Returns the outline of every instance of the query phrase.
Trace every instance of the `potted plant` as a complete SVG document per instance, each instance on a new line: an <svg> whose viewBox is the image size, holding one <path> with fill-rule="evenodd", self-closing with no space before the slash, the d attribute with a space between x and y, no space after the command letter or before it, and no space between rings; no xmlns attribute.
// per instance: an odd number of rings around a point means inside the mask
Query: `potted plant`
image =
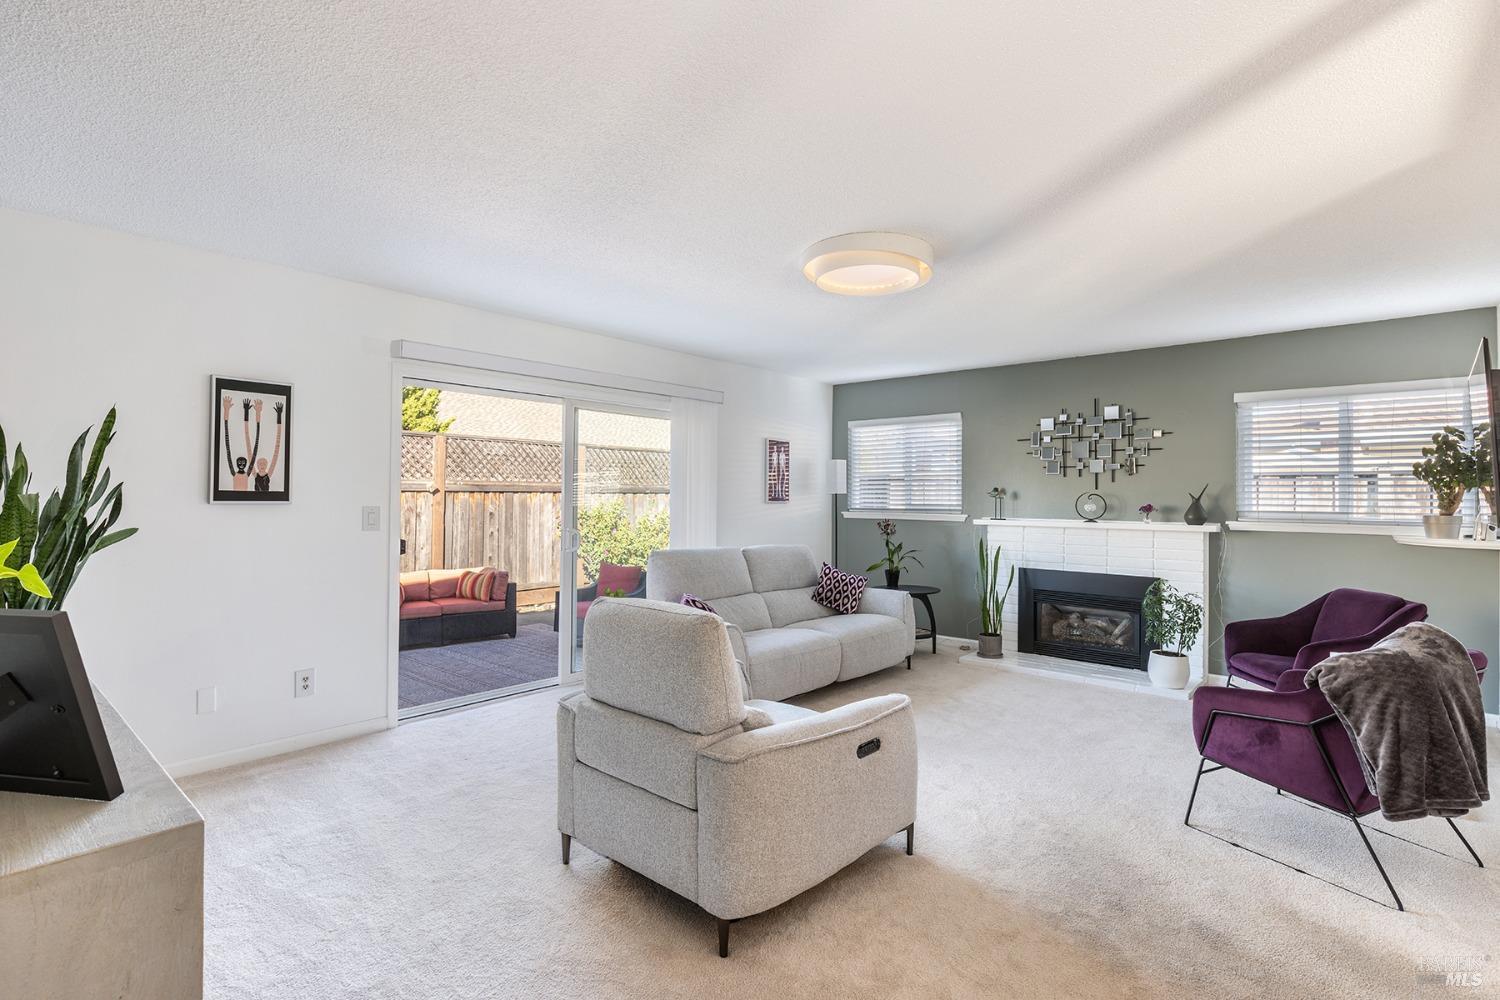
<svg viewBox="0 0 1500 1000"><path fill-rule="evenodd" d="M1453 426L1447 426L1431 436L1432 445L1421 448L1423 460L1413 465L1413 475L1428 485L1433 493L1437 513L1423 516L1423 526L1426 537L1458 539L1461 535L1462 519L1458 512L1468 491L1479 485L1477 455L1465 447L1466 436L1462 430Z"/></svg>
<svg viewBox="0 0 1500 1000"><path fill-rule="evenodd" d="M23 448L17 444L13 460L8 460L4 431L0 427L0 539L11 539L0 547L0 609L59 610L87 560L96 553L136 533L135 527L112 531L123 506L123 483L110 484L110 469L101 467L106 449L111 440L117 412L111 408L89 448L87 429L70 449L62 491L54 490L44 504L38 492L29 492L30 470Z"/></svg>
<svg viewBox="0 0 1500 1000"><path fill-rule="evenodd" d="M886 550L886 556L867 567L866 573L883 568L887 587L892 588L899 586L900 574L908 561L919 566L923 565L916 555L919 550L906 550L903 543L895 542L896 526L893 520L878 520L876 526L883 538Z"/></svg>
<svg viewBox="0 0 1500 1000"><path fill-rule="evenodd" d="M981 536L978 541L978 572L977 577L980 612L979 656L985 658L1003 658L1003 610L1014 581L1015 567L1011 565L1003 593L999 591L998 584L1001 560L1001 546L997 545L991 553L985 538Z"/></svg>
<svg viewBox="0 0 1500 1000"><path fill-rule="evenodd" d="M1187 655L1195 644L1204 622L1204 613L1201 601L1196 595L1183 593L1163 580L1157 579L1148 589L1143 599L1142 610L1147 637L1154 647L1148 657L1148 674L1154 686L1179 689L1186 686L1190 673Z"/></svg>
<svg viewBox="0 0 1500 1000"><path fill-rule="evenodd" d="M1138 511L1142 516L1143 522L1150 523L1151 517L1155 510L1154 505L1148 502L1138 507Z"/></svg>

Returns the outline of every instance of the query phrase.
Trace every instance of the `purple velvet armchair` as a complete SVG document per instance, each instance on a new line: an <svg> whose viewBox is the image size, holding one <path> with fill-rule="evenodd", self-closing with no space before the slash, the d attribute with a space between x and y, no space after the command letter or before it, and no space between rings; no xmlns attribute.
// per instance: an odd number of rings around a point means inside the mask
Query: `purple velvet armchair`
<svg viewBox="0 0 1500 1000"><path fill-rule="evenodd" d="M1289 670L1306 671L1332 653L1366 650L1404 625L1427 619L1427 606L1392 595L1347 588L1334 590L1299 609L1281 617L1233 622L1225 627L1224 646L1231 687L1235 677L1269 688L1276 688L1279 678Z"/></svg>
<svg viewBox="0 0 1500 1000"><path fill-rule="evenodd" d="M1305 669L1284 671L1272 691L1210 687L1199 687L1193 698L1193 729L1201 758L1184 821L1188 826L1201 776L1226 767L1274 787L1279 795L1284 792L1348 817L1353 823L1399 909L1405 909L1358 818L1379 809L1379 799L1366 782L1354 744L1322 693L1304 686ZM1480 680L1488 664L1485 653L1469 650ZM1481 868L1485 865L1450 818L1448 823Z"/></svg>

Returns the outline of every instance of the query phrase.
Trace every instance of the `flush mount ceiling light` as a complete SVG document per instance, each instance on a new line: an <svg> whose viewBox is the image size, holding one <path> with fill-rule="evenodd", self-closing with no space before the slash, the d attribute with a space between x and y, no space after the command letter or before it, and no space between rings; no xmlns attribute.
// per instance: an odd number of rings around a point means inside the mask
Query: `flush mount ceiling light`
<svg viewBox="0 0 1500 1000"><path fill-rule="evenodd" d="M863 296L885 295L914 289L928 282L932 273L933 250L930 244L916 237L886 232L867 232L842 235L821 241L808 248L804 256L803 274L823 291L842 295Z"/></svg>

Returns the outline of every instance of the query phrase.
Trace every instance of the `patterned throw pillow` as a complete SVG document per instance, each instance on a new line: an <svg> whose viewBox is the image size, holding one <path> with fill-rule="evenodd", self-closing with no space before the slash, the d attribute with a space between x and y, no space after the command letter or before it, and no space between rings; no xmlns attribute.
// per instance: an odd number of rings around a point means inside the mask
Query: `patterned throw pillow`
<svg viewBox="0 0 1500 1000"><path fill-rule="evenodd" d="M716 610L709 604L696 596L689 594L683 594L680 599L679 603L685 606L705 611L710 613L717 614Z"/></svg>
<svg viewBox="0 0 1500 1000"><path fill-rule="evenodd" d="M456 596L472 600L489 601L495 576L495 571L491 569L483 569L477 571L465 570L459 580L457 587Z"/></svg>
<svg viewBox="0 0 1500 1000"><path fill-rule="evenodd" d="M813 601L840 614L851 614L857 611L868 582L865 577L844 572L824 562L820 571L818 583L812 595Z"/></svg>

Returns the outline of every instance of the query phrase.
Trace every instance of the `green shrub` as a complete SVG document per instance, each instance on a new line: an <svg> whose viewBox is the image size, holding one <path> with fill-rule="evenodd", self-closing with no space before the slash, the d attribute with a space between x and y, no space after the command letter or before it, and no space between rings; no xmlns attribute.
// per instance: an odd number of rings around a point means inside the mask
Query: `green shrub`
<svg viewBox="0 0 1500 1000"><path fill-rule="evenodd" d="M633 525L630 521L624 500L617 498L578 509L578 528L580 536L579 556L588 581L596 580L600 563L607 562L617 565L644 566L650 553L668 546L670 522L669 511L665 508L640 515Z"/></svg>

